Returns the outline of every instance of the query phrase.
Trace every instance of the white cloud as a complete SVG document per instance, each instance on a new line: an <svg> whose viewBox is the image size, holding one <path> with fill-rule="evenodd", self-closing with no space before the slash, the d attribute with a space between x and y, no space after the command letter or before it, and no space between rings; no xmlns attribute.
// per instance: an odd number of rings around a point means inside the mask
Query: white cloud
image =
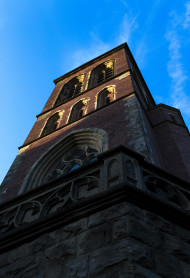
<svg viewBox="0 0 190 278"><path fill-rule="evenodd" d="M89 61L94 58L102 54L107 51L111 48L110 44L104 42L93 33L91 33L92 41L90 47L83 48L76 51L72 56L72 62L73 60L72 67L74 68L79 66L84 63Z"/></svg>
<svg viewBox="0 0 190 278"><path fill-rule="evenodd" d="M122 24L121 25L119 29L119 35L117 39L117 43L120 44L126 42L130 43L132 32L133 34L134 30L138 28L137 17L138 19L139 14L133 17L133 16L129 14L125 14L123 18Z"/></svg>
<svg viewBox="0 0 190 278"><path fill-rule="evenodd" d="M147 15L144 25L144 30L143 35L138 38L138 44L135 50L135 58L137 61L138 66L142 69L146 64L147 63L147 59L146 59L149 52L151 51L152 47L155 47L148 43L149 39L149 34L152 33L152 23L154 20L159 9L161 2L161 0L156 0L150 8L150 10L148 14ZM151 45L151 47L149 46Z"/></svg>
<svg viewBox="0 0 190 278"><path fill-rule="evenodd" d="M165 35L165 37L169 44L168 46L169 58L168 62L167 67L168 74L171 79L170 90L171 93L170 96L171 105L178 108L182 110L185 114L190 115L190 111L189 106L190 98L189 96L185 94L185 88L186 82L188 78L185 71L184 66L182 62L182 51L181 38L180 36L181 32L181 28L183 28L182 20L181 16L177 15L176 11L173 11L170 15L170 23L167 31Z"/></svg>
<svg viewBox="0 0 190 278"><path fill-rule="evenodd" d="M95 33L91 33L91 44L84 48L79 49L72 55L72 59L69 60L74 62L71 64L73 69L74 68L88 61L121 44L127 42L133 50L135 54L135 57L140 67L143 68L146 63L146 58L148 53L150 49L147 43L147 35L152 27L152 23L158 11L158 7L161 1L162 0L156 0L154 4L151 6L150 11L144 23L145 26L144 31L144 35L138 35L138 44L136 44L136 37L138 33L139 24L138 19L140 12L133 12L129 7L127 2L123 0L120 0L125 7L126 12L123 17L121 23L118 27L117 37L113 37L112 42L105 42L99 38Z"/></svg>
<svg viewBox="0 0 190 278"><path fill-rule="evenodd" d="M145 65L147 61L146 59L147 55L150 50L148 46L147 47L146 36L143 36L139 42L137 46L135 51L135 55L134 55L136 60L139 67L140 68L142 69Z"/></svg>
<svg viewBox="0 0 190 278"><path fill-rule="evenodd" d="M72 63L70 64L72 68L75 68L88 61L96 57L125 42L129 42L132 34L134 31L138 26L137 20L138 16L139 15L137 15L133 17L130 13L124 15L123 18L121 25L118 27L118 31L119 35L115 38L114 37L112 43L107 43L103 41L95 34L93 32L90 34L91 38L91 42L90 46L84 47L78 50L72 55L72 60L71 58Z"/></svg>
<svg viewBox="0 0 190 278"><path fill-rule="evenodd" d="M185 5L186 9L185 18L183 25L184 29L186 29L190 27L190 1L188 1Z"/></svg>

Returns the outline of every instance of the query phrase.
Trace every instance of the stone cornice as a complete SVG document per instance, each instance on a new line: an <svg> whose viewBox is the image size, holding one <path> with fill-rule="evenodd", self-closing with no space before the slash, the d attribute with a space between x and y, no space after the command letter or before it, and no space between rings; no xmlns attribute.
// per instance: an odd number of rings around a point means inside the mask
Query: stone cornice
<svg viewBox="0 0 190 278"><path fill-rule="evenodd" d="M48 184L44 185L18 197L0 206L1 224L0 236L1 244L0 250L3 252L38 237L42 234L51 231L80 219L91 215L96 212L121 203L129 203L158 215L190 230L190 218L189 209L190 197L189 184L174 176L152 165L144 160L143 156L122 146L116 148L102 154L98 158L98 160L76 170ZM115 164L114 177L110 176L109 166ZM81 199L79 192L84 191ZM175 198L175 194L179 195L179 200ZM92 186L93 180L97 181ZM89 181L85 180L88 176ZM96 179L92 178L96 175ZM14 222L11 218L14 217ZM95 191L92 190L96 187Z"/></svg>

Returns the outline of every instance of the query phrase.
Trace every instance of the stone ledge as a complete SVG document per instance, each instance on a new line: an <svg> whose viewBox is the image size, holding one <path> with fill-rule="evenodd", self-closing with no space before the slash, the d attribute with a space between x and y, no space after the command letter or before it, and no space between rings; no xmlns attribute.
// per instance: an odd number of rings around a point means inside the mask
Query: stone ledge
<svg viewBox="0 0 190 278"><path fill-rule="evenodd" d="M149 163L143 161L143 157L132 151L121 146L117 148L100 155L98 160L48 184L44 185L18 197L16 199L4 204L0 208L0 220L1 224L0 231L1 246L0 250L5 251L20 244L31 240L49 231L53 231L59 227L61 227L80 219L91 215L96 212L101 211L114 205L123 202L129 203L167 219L176 224L190 230L190 216L189 212L190 204L190 192L187 190L188 184L170 175L154 166L150 167Z"/></svg>

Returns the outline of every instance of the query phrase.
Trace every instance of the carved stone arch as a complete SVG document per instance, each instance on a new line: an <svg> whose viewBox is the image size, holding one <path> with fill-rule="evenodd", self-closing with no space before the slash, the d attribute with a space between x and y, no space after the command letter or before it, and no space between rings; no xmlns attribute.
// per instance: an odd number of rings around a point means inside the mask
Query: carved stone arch
<svg viewBox="0 0 190 278"><path fill-rule="evenodd" d="M55 102L53 106L56 106L63 103L69 99L81 93L84 81L85 75L86 74L81 74L75 77L74 77L67 82L63 85Z"/></svg>
<svg viewBox="0 0 190 278"><path fill-rule="evenodd" d="M81 118L87 113L87 110L89 98L84 98L80 100L75 103L70 109L70 113L68 117L68 123L70 123L80 119Z"/></svg>
<svg viewBox="0 0 190 278"><path fill-rule="evenodd" d="M116 97L115 94L116 96L115 89L115 85L105 86L100 92L99 91L96 97L97 98L96 105L96 109L98 109L114 101Z"/></svg>
<svg viewBox="0 0 190 278"><path fill-rule="evenodd" d="M91 72L88 89L95 87L96 85L100 84L105 81L110 79L114 74L114 64L115 64L113 59L111 59L106 61L96 66Z"/></svg>
<svg viewBox="0 0 190 278"><path fill-rule="evenodd" d="M72 167L76 164L80 166L90 162L96 158L97 154L104 152L108 149L108 135L104 130L95 128L87 128L72 132L66 136L53 146L37 160L31 168L22 185L19 194L33 189L37 187L46 182L46 177L51 174L58 171L58 177L70 171ZM79 157L74 157L75 151Z"/></svg>

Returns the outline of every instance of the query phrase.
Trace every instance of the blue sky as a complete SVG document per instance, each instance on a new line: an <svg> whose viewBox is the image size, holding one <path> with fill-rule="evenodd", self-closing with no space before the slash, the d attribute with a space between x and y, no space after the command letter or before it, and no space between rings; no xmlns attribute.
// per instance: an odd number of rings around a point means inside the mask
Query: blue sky
<svg viewBox="0 0 190 278"><path fill-rule="evenodd" d="M36 115L40 113L54 87L53 79L58 77L91 59L113 48L126 41L130 48L157 104L161 102L176 107L180 109L188 127L190 127L190 76L190 1L176 0L171 1L167 0L144 1L136 0L103 0L99 1L75 0L0 0L0 120L1 124L0 135L0 169L0 182L1 182L18 152L17 147L22 145L25 139L36 120Z"/></svg>

